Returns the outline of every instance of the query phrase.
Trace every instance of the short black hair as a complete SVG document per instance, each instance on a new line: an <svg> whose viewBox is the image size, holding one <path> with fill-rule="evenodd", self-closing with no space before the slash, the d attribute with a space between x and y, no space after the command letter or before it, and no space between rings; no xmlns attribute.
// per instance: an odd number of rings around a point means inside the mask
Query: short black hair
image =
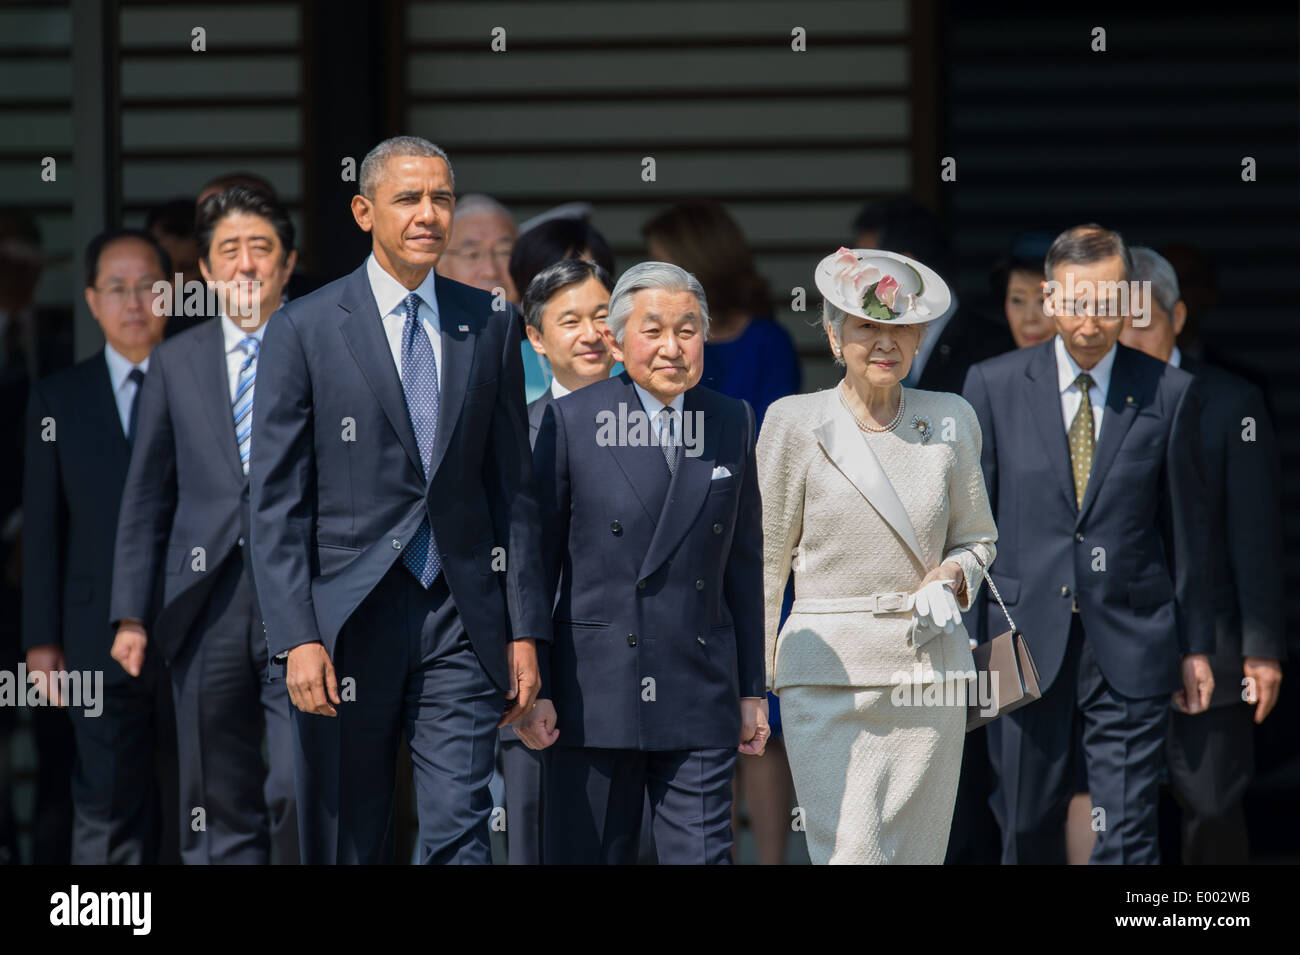
<svg viewBox="0 0 1300 955"><path fill-rule="evenodd" d="M1133 276L1135 269L1131 257L1121 234L1095 223L1088 223L1067 229L1054 239L1045 257L1043 270L1049 281L1053 276L1054 268L1063 263L1090 264L1116 255L1121 259L1124 269L1122 280L1127 281Z"/></svg>
<svg viewBox="0 0 1300 955"><path fill-rule="evenodd" d="M106 230L92 238L88 244L85 255L86 275L86 287L92 287L96 285L100 260L105 249L114 242L124 239L133 239L141 241L150 246L157 256L162 273L170 282L172 270L171 258L154 235L145 230L130 228Z"/></svg>
<svg viewBox="0 0 1300 955"><path fill-rule="evenodd" d="M522 299L522 307L526 323L541 331L542 311L553 296L566 287L581 283L593 277L600 281L608 293L613 291L613 280L609 272L600 265L581 259L564 259L549 266L538 273L528 285Z"/></svg>
<svg viewBox="0 0 1300 955"><path fill-rule="evenodd" d="M248 186L236 185L209 197L199 206L196 236L201 261L208 262L211 242L217 225L227 216L237 213L245 213L258 216L268 221L276 232L282 247L282 256L287 257L294 250L295 232L293 224L285 207L276 199Z"/></svg>
<svg viewBox="0 0 1300 955"><path fill-rule="evenodd" d="M541 271L559 261L577 257L587 250L595 262L611 275L615 273L615 260L609 245L601 233L584 220L575 218L560 218L543 222L519 236L514 245L508 270L515 287L522 294Z"/></svg>
<svg viewBox="0 0 1300 955"><path fill-rule="evenodd" d="M995 299L1001 303L1005 298L1011 274L1016 271L1025 271L1041 275L1044 271L1044 260L1053 238L1049 233L1030 232L1017 235L1007 253L995 263L989 275L990 288Z"/></svg>
<svg viewBox="0 0 1300 955"><path fill-rule="evenodd" d="M931 268L945 279L951 272L951 251L949 243L934 213L919 202L907 196L894 196L869 203L863 207L855 218L852 225L854 238L866 230L879 233L878 242L881 250L909 255Z"/></svg>
<svg viewBox="0 0 1300 955"><path fill-rule="evenodd" d="M150 209L146 216L145 229L153 233L157 226L164 234L179 238L194 238L196 219L195 201L191 198L181 197L167 201Z"/></svg>

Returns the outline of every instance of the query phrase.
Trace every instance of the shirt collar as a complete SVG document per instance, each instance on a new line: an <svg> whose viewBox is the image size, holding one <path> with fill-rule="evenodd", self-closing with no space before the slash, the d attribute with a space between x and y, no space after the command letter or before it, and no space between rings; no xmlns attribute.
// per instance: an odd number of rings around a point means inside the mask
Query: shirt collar
<svg viewBox="0 0 1300 955"><path fill-rule="evenodd" d="M432 314L433 325L438 326L438 309L435 286L435 273L432 268L416 290L409 290L380 266L372 251L366 261L366 271L370 286L381 318L390 314L399 309L407 296L412 291L419 295Z"/></svg>
<svg viewBox="0 0 1300 955"><path fill-rule="evenodd" d="M147 355L138 365L133 365L130 361L115 350L111 345L106 342L104 352L109 371L111 384L114 392L118 391L126 381L132 369L138 366L142 372L147 373L149 359Z"/></svg>
<svg viewBox="0 0 1300 955"><path fill-rule="evenodd" d="M1170 356L1168 363L1174 367L1181 368L1182 354L1178 346L1175 345Z"/></svg>
<svg viewBox="0 0 1300 955"><path fill-rule="evenodd" d="M240 345L244 338L251 337L257 340L261 344L267 323L263 323L257 330L248 330L242 329L231 319L223 313L221 317L222 328L225 351L228 354L239 349Z"/></svg>
<svg viewBox="0 0 1300 955"><path fill-rule="evenodd" d="M567 394L571 393L571 390L561 384L557 378L553 378L550 387L552 397L557 399Z"/></svg>
<svg viewBox="0 0 1300 955"><path fill-rule="evenodd" d="M1083 370L1068 352L1059 333L1054 339L1059 391L1063 393L1071 387ZM1117 345L1112 345L1111 349L1088 372L1094 382L1093 392L1097 395L1099 403L1104 403L1117 351Z"/></svg>
<svg viewBox="0 0 1300 955"><path fill-rule="evenodd" d="M643 408L652 421L665 406L662 402L634 381L633 386L642 404ZM676 396L669 406L680 415L684 406L684 393Z"/></svg>

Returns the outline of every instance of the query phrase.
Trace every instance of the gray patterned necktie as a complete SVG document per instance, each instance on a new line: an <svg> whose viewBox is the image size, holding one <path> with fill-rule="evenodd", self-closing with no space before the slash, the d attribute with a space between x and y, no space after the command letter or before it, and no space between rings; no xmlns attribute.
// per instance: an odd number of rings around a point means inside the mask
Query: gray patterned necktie
<svg viewBox="0 0 1300 955"><path fill-rule="evenodd" d="M660 425L659 438L662 452L671 475L675 473L675 469L679 453L679 444L677 432L677 414L671 407L664 407L659 413Z"/></svg>
<svg viewBox="0 0 1300 955"><path fill-rule="evenodd" d="M401 379L409 415L422 462L425 482L430 481L433 451L436 440L440 400L435 357L429 337L419 317L420 296L411 292L404 301L405 313L401 349ZM406 547L402 561L427 590L443 566L427 513Z"/></svg>

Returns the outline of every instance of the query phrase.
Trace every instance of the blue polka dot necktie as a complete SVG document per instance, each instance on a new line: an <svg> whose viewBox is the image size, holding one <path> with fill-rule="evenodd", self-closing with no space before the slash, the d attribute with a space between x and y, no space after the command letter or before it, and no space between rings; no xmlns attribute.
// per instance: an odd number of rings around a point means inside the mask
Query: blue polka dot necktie
<svg viewBox="0 0 1300 955"><path fill-rule="evenodd" d="M1077 506L1081 508L1089 479L1093 461L1095 440L1095 426L1089 392L1094 383L1090 375L1085 372L1076 377L1075 383L1080 389L1082 393L1080 405L1069 429L1069 444Z"/></svg>
<svg viewBox="0 0 1300 955"><path fill-rule="evenodd" d="M427 486L429 480L437 429L440 398L438 385L436 359L427 333L419 317L420 296L411 292L404 301L405 313L401 349L401 379L408 411L423 466L423 475ZM409 542L403 557L404 564L427 590L443 567L427 514Z"/></svg>

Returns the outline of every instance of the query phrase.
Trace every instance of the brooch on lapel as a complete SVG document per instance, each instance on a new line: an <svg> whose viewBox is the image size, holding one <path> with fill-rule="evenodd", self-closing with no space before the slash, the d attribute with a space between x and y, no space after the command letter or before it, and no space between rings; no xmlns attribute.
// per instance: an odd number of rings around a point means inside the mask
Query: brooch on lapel
<svg viewBox="0 0 1300 955"><path fill-rule="evenodd" d="M923 444L928 443L932 435L932 426L928 418L918 415L912 418L912 426L919 434Z"/></svg>

